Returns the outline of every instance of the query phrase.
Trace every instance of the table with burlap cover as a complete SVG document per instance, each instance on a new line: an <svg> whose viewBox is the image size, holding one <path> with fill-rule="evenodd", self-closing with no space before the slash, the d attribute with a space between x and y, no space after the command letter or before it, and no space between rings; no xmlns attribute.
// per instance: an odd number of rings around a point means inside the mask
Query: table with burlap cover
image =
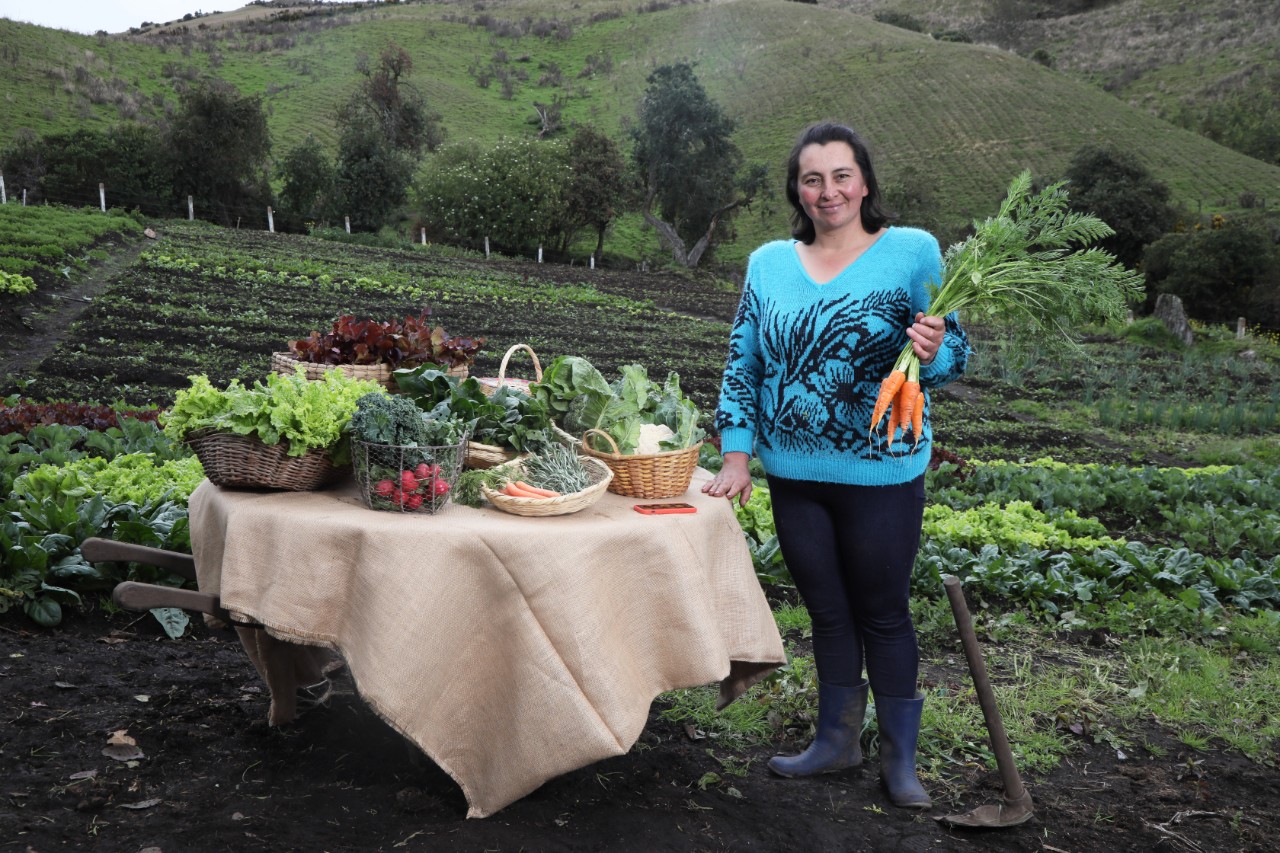
<svg viewBox="0 0 1280 853"><path fill-rule="evenodd" d="M652 699L666 690L719 682L721 708L786 661L781 639L756 576L739 526L727 501L703 496L698 489L711 476L699 468L684 500L698 506L697 514L652 516L633 512L634 499L611 494L573 515L531 518L449 504L434 516L371 511L362 505L352 483L322 492L259 492L221 489L205 481L190 499L191 535L200 588L220 595L223 606L286 641L330 647L342 653L362 698L393 727L414 742L461 786L469 805L468 817L486 817L560 774L628 751L643 730Z"/></svg>

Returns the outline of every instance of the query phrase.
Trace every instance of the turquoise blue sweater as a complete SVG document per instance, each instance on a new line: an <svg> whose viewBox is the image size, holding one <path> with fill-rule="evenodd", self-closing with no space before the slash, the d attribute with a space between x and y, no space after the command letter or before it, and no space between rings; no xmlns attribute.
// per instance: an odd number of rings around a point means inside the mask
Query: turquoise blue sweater
<svg viewBox="0 0 1280 853"><path fill-rule="evenodd" d="M926 283L939 283L943 264L937 240L925 231L893 226L832 281L819 285L804 271L793 241L775 241L758 248L750 257L742 296L734 324L715 424L721 436L721 451L756 453L768 474L792 479L860 485L889 485L910 481L925 471L930 458L932 432L927 389L921 442L899 441L886 448L884 423L869 441L868 426L878 388L908 341L905 331L918 311L926 310L930 298ZM968 339L954 315L946 317L946 339L932 363L921 368L921 387L936 388L963 374L969 351Z"/></svg>

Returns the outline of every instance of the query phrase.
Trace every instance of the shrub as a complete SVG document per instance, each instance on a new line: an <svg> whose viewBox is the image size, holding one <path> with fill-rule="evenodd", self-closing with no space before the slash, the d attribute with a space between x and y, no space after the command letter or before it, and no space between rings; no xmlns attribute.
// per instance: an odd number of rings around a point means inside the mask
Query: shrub
<svg viewBox="0 0 1280 853"><path fill-rule="evenodd" d="M0 293L10 293L20 295L28 294L35 291L36 287L34 280L27 276L0 270Z"/></svg>

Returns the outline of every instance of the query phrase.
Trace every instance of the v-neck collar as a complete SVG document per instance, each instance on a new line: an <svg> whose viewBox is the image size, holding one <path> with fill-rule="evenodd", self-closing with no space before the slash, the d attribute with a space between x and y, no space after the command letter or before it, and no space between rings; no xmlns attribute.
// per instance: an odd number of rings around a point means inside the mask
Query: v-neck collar
<svg viewBox="0 0 1280 853"><path fill-rule="evenodd" d="M819 290L827 289L844 277L852 269L878 246L888 235L893 226L885 226L870 244L856 257L826 282L817 282L810 274L799 254L798 247L800 241L792 240L791 250L794 261L799 268L807 283L812 287Z"/></svg>

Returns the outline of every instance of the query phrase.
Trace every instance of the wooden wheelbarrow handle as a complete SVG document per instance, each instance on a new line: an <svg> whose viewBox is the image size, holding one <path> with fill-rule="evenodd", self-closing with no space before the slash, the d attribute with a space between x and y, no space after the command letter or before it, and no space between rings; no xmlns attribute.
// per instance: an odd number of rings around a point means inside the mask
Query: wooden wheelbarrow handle
<svg viewBox="0 0 1280 853"><path fill-rule="evenodd" d="M137 562L166 569L190 581L196 581L195 562L191 555L136 544L95 537L91 537L81 542L80 549L83 558L89 562Z"/></svg>
<svg viewBox="0 0 1280 853"><path fill-rule="evenodd" d="M218 596L207 592L132 581L125 581L116 585L111 596L116 605L127 610L138 611L160 608L178 608L208 614L228 623L232 621L229 613L221 605Z"/></svg>

